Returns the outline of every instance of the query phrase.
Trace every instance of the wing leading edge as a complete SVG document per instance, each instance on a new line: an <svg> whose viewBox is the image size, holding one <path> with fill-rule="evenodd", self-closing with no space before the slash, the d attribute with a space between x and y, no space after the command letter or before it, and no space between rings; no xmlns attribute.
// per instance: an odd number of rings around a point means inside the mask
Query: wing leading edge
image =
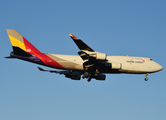
<svg viewBox="0 0 166 120"><path fill-rule="evenodd" d="M95 51L80 39L79 39L73 35L71 34L69 34L70 36L81 51L78 52L79 56L84 60L94 60L92 61L96 60L99 61L97 60L102 60L103 61L104 60L105 62L107 55L104 53L100 53Z"/></svg>
<svg viewBox="0 0 166 120"><path fill-rule="evenodd" d="M73 40L80 50L85 50L91 52L96 52L94 50L85 43L80 39L79 39L73 35L71 34L68 35L73 39Z"/></svg>
<svg viewBox="0 0 166 120"><path fill-rule="evenodd" d="M106 77L103 73L102 75L101 72L102 68L106 68L105 67L108 63L107 64L108 59L107 61L107 55L105 53L101 53L97 52L90 47L80 39L79 39L73 35L71 34L69 34L70 36L73 40L80 50L78 53L80 57L84 60L83 67L84 69L83 78L88 78L88 81L91 81L92 78L95 78L97 80L105 80L105 76Z"/></svg>

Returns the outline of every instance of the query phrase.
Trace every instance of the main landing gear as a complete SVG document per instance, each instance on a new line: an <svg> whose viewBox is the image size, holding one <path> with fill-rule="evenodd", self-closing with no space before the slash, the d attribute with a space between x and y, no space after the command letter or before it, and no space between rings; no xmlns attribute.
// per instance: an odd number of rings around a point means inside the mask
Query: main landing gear
<svg viewBox="0 0 166 120"><path fill-rule="evenodd" d="M94 64L94 61L86 61L88 62L84 62L83 65L84 69L84 73L82 78L85 79L83 78L87 78L87 81L90 82L92 78L95 78L99 72L99 67L98 69L99 63L95 62Z"/></svg>
<svg viewBox="0 0 166 120"><path fill-rule="evenodd" d="M93 77L89 77L87 81L90 82L92 78Z"/></svg>
<svg viewBox="0 0 166 120"><path fill-rule="evenodd" d="M87 78L87 81L90 82L92 78L96 78L94 77L98 75L96 74L85 72L82 78L85 79L83 78Z"/></svg>
<svg viewBox="0 0 166 120"><path fill-rule="evenodd" d="M145 81L148 81L148 77L149 73L145 73L147 74L144 76L146 76Z"/></svg>

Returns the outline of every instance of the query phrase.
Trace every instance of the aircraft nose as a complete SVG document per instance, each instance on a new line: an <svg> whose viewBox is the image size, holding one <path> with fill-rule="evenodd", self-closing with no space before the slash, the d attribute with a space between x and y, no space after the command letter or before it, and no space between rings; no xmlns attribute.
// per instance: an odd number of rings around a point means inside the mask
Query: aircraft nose
<svg viewBox="0 0 166 120"><path fill-rule="evenodd" d="M159 64L157 63L155 66L156 71L160 71L164 68Z"/></svg>

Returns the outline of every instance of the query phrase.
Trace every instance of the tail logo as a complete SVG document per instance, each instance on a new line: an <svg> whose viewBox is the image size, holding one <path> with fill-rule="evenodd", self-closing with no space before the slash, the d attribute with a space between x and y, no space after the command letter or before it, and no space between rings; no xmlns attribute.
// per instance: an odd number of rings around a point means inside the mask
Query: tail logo
<svg viewBox="0 0 166 120"><path fill-rule="evenodd" d="M27 49L27 52L31 52L31 49Z"/></svg>

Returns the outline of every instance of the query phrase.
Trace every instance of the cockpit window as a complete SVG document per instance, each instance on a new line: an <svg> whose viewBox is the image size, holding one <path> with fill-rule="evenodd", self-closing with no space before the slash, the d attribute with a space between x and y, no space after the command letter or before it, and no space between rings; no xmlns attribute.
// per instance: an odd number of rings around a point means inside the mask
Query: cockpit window
<svg viewBox="0 0 166 120"><path fill-rule="evenodd" d="M153 61L153 59L150 59L150 61Z"/></svg>

